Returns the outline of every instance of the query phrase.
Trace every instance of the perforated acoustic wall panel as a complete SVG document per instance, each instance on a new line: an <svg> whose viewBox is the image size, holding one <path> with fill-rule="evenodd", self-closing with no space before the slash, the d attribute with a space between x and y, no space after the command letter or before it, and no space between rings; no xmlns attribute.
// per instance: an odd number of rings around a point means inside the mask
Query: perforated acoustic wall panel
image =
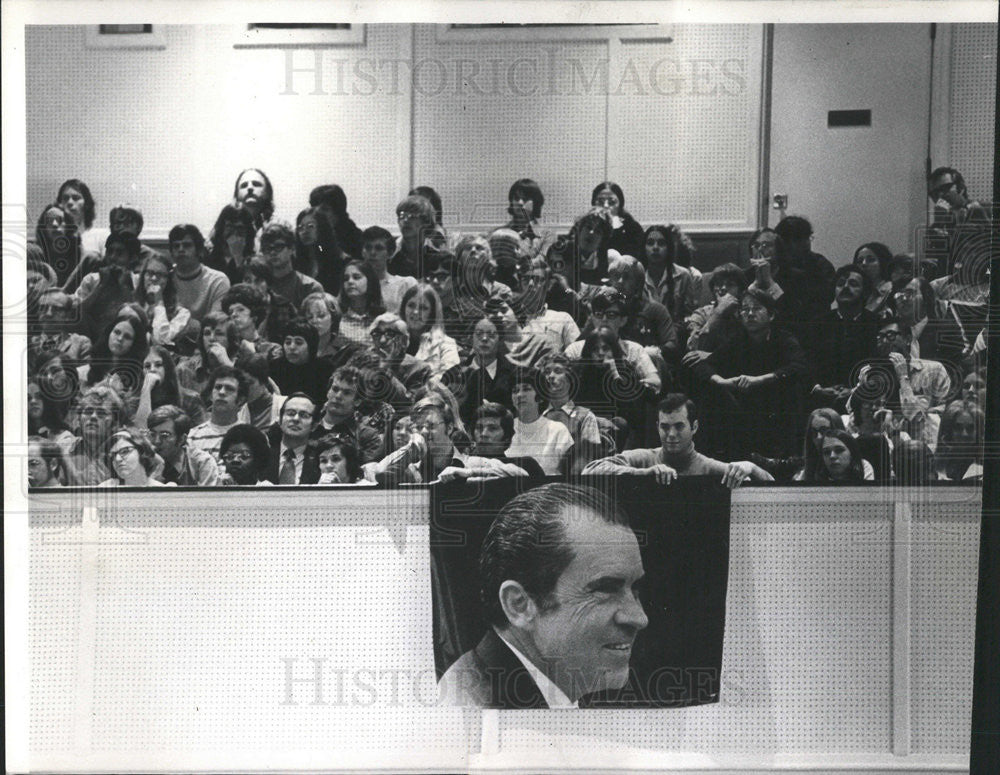
<svg viewBox="0 0 1000 775"><path fill-rule="evenodd" d="M754 203L757 197L762 29L760 25L683 25L675 28L673 42L623 41L609 100L609 176L625 185L629 209L643 224L677 222L689 227L751 227L755 225ZM692 181L696 181L697 195L692 196Z"/></svg>
<svg viewBox="0 0 1000 775"><path fill-rule="evenodd" d="M949 127L950 157L947 164L961 171L972 196L985 201L991 200L993 188L993 165L996 148L995 137L995 107L993 98L995 94L997 73L997 24L957 24L952 27L950 123Z"/></svg>
<svg viewBox="0 0 1000 775"><path fill-rule="evenodd" d="M688 709L493 712L435 706L426 491L369 492L259 489L254 491L160 491L154 504L147 493L123 491L31 496L29 639L32 681L29 745L34 769L177 770L350 769L364 764L464 771L470 766L528 768L542 757L554 766L584 769L691 765L706 771L767 770L783 762L819 771L938 772L966 767L980 497L972 488L891 491L868 489L753 489L734 493L721 702Z"/></svg>
<svg viewBox="0 0 1000 775"><path fill-rule="evenodd" d="M395 491L359 499L348 492L295 493L295 510L278 509L275 497L263 508L253 492L235 493L205 509L205 494L183 494L166 506L154 506L140 493L101 510L101 526L94 538L97 561L91 712L84 718L85 734L75 742L92 762L127 760L170 768L211 760L212 767L257 768L275 760L349 767L353 755L419 761L419 751L460 769L470 745L464 709L437 709L432 718L412 710L437 701L432 652L425 498ZM62 677L64 693L49 703L40 695L33 727L37 754L65 750L66 740L51 731L59 720L74 721L61 704L80 690L72 674ZM37 610L50 610L36 628L66 626L80 603L55 567L38 578L67 588L56 600L36 600ZM60 663L37 643L46 670L57 680ZM40 543L37 569L48 565L50 550ZM66 573L79 574L79 565L66 561ZM71 631L55 643L76 639Z"/></svg>
<svg viewBox="0 0 1000 775"><path fill-rule="evenodd" d="M308 201L309 190L322 183L340 183L349 195L349 211L358 223L390 222L403 180L399 181L399 122L410 121L408 95L401 83L408 73L398 65L401 36L409 34L401 25L368 25L364 46L319 49L235 48L239 26L163 25L164 50L86 49L83 26L33 26L26 29L28 212L32 223L44 205L54 200L61 181L74 176L86 181L98 203L98 225L106 225L110 207L128 201L144 211L147 235L164 235L174 223L192 222L208 233L220 208L231 200L236 176L245 167L261 167L273 181L278 216L291 221Z"/></svg>
<svg viewBox="0 0 1000 775"><path fill-rule="evenodd" d="M912 735L915 753L935 751L961 753L968 751L972 701L975 622L959 613L964 610L974 610L976 603L980 514L960 503L914 505L912 524L912 677Z"/></svg>
<svg viewBox="0 0 1000 775"><path fill-rule="evenodd" d="M507 221L507 191L516 178L529 177L538 181L545 195L543 221L565 224L589 207L590 189L603 179L605 169L606 97L599 74L608 58L606 41L563 41L547 43L504 41L502 31L475 43L438 40L438 29L429 25L417 25L414 49L417 57L414 91L414 184L434 186L443 198L446 224L501 224Z"/></svg>
<svg viewBox="0 0 1000 775"><path fill-rule="evenodd" d="M32 717L29 734L29 747L36 751L65 751L74 748L74 722L77 709L74 701L80 681L77 656L80 639L81 581L81 544L78 537L82 512L76 509L61 510L56 504L51 511L32 510L31 557L45 558L29 577L29 609L41 613L30 618L28 637L30 656Z"/></svg>

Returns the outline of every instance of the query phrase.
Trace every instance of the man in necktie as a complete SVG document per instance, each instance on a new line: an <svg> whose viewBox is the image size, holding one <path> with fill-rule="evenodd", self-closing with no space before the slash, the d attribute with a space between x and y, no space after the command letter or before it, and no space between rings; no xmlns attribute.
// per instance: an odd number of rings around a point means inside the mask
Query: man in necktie
<svg viewBox="0 0 1000 775"><path fill-rule="evenodd" d="M308 446L309 436L313 426L316 407L311 398L303 393L294 393L285 400L280 411L278 424L272 431L271 457L268 468L267 476L268 480L280 485L313 484L318 481L320 473L316 456Z"/></svg>

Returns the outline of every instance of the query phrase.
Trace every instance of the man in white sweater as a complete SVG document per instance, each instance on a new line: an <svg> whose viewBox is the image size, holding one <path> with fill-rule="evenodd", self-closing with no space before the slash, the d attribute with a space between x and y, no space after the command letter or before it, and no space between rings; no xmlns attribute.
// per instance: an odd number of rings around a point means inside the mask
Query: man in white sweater
<svg viewBox="0 0 1000 775"><path fill-rule="evenodd" d="M222 272L203 265L201 260L205 252L205 240L198 228L190 224L178 224L171 229L168 236L170 254L174 264L174 281L177 291L177 304L189 310L192 318L200 322L203 317L211 312L220 311L222 298L231 286L228 277Z"/></svg>

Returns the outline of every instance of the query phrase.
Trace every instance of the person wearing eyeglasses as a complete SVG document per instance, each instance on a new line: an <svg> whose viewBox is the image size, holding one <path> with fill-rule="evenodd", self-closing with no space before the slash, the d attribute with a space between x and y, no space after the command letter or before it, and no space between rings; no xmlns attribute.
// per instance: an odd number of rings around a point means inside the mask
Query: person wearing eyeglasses
<svg viewBox="0 0 1000 775"><path fill-rule="evenodd" d="M419 279L424 276L423 253L425 246L429 244L436 247L444 247L446 240L443 228L437 223L434 207L426 197L413 194L400 201L396 208L396 215L401 237L396 251L388 263L388 271L394 275L413 277Z"/></svg>
<svg viewBox="0 0 1000 775"><path fill-rule="evenodd" d="M287 397L280 410L278 424L267 432L271 446L265 478L277 485L316 484L320 475L318 460L313 449L309 449L308 444L314 421L316 405L311 397L304 393L293 393Z"/></svg>
<svg viewBox="0 0 1000 775"><path fill-rule="evenodd" d="M271 482L266 479L266 471L268 463L270 446L264 433L250 424L237 424L229 429L224 435L221 442L220 453L223 466L218 484L222 486L272 486Z"/></svg>
<svg viewBox="0 0 1000 775"><path fill-rule="evenodd" d="M927 184L928 197L934 206L934 219L932 227L952 227L970 222L989 223L990 203L971 200L963 175L953 167L938 167L929 174Z"/></svg>
<svg viewBox="0 0 1000 775"><path fill-rule="evenodd" d="M271 278L268 290L290 301L298 309L306 297L313 293L322 293L324 289L318 281L294 269L293 263L295 256L296 239L294 229L285 222L275 221L267 224L262 231L260 239L261 252L271 271Z"/></svg>
<svg viewBox="0 0 1000 775"><path fill-rule="evenodd" d="M415 403L410 414L414 426L408 441L377 463L365 465L365 478L389 485L442 482L458 479L484 479L511 476L526 476L527 472L521 467L495 459L467 454L457 449L452 438L456 426L454 412L440 396L428 395Z"/></svg>
<svg viewBox="0 0 1000 775"><path fill-rule="evenodd" d="M219 466L211 454L195 447L187 446L187 436L191 428L191 419L180 407L172 404L165 404L154 409L147 418L147 436L163 464L157 467L153 475L158 481L185 486L216 486L219 478Z"/></svg>
<svg viewBox="0 0 1000 775"><path fill-rule="evenodd" d="M108 440L124 419L125 409L122 399L113 388L103 385L86 389L79 395L74 414L77 419L79 431L77 439L68 450L66 456L67 484L78 486L95 486L113 475L105 454Z"/></svg>
<svg viewBox="0 0 1000 775"><path fill-rule="evenodd" d="M951 392L951 380L946 369L940 362L913 357L911 347L912 332L896 317L881 321L876 340L877 359L860 368L856 390L865 391L875 382L890 380L898 383L898 412L894 412L894 430L906 432L911 438L923 441L933 452L936 448L941 409ZM894 399L889 408L896 409Z"/></svg>
<svg viewBox="0 0 1000 775"><path fill-rule="evenodd" d="M113 471L113 476L99 483L97 487L116 487L120 486L139 487L154 487L176 484L160 482L152 476L156 466L156 452L142 431L133 427L126 427L114 433L109 441L107 456L108 467Z"/></svg>
<svg viewBox="0 0 1000 775"><path fill-rule="evenodd" d="M749 288L740 301L741 332L738 338L714 352L692 368L693 377L703 388L703 440L712 457L746 459L753 451L772 458L788 457L796 453L798 433L803 421L802 381L809 370L806 358L798 339L785 329L774 325L776 305L772 297L761 289Z"/></svg>
<svg viewBox="0 0 1000 775"><path fill-rule="evenodd" d="M933 285L920 275L910 280L891 295L890 304L901 324L910 329L911 355L922 359L940 361L956 373L962 371L963 360L971 353L974 336L970 338L951 304L937 305Z"/></svg>
<svg viewBox="0 0 1000 775"><path fill-rule="evenodd" d="M386 391L386 399L395 405L412 402L415 392L425 385L431 374L430 366L407 352L407 346L409 342L409 330L406 323L396 314L387 312L378 316L371 324L369 332L374 349L380 360L379 366L383 376L391 383Z"/></svg>
<svg viewBox="0 0 1000 775"><path fill-rule="evenodd" d="M80 314L74 303L73 298L58 288L48 288L38 293L34 319L29 321L33 329L29 335L28 366L31 371L35 359L41 354L48 351L57 351L73 361L84 362L89 360L92 348L92 343L90 338L73 330Z"/></svg>

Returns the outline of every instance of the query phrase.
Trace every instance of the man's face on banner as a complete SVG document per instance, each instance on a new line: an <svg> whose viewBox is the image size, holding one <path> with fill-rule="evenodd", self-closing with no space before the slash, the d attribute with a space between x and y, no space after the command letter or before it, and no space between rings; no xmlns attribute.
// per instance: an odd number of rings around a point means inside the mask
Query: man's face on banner
<svg viewBox="0 0 1000 775"><path fill-rule="evenodd" d="M638 588L644 573L637 540L629 527L610 524L591 514L575 510L563 516L567 521L567 538L576 555L559 578L552 593L544 600L531 632L543 671L572 699L594 691L621 688L627 683L633 643L638 632L647 626L648 619L638 598Z"/></svg>

